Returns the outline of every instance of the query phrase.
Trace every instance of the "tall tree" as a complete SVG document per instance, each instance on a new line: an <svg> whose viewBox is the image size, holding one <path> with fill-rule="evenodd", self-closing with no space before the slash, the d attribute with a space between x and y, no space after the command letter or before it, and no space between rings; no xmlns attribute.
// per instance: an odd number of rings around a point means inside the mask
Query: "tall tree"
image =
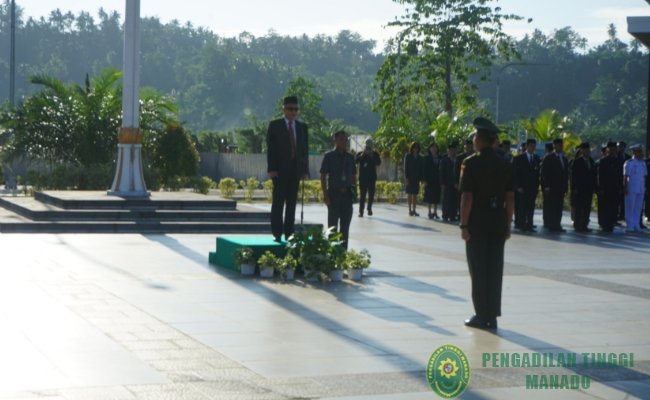
<svg viewBox="0 0 650 400"><path fill-rule="evenodd" d="M477 88L470 79L473 74L482 73L482 77L487 77L490 67L499 55L506 60L516 55L514 43L502 30L503 23L508 20L518 20L522 18L512 14L503 14L500 8L491 6L492 0L393 0L398 3L407 5L406 14L388 25L403 27L398 40L406 40L417 45L419 51L413 70L422 85L439 89L435 92L445 111L452 114L456 95L460 96L464 102L475 103Z"/></svg>

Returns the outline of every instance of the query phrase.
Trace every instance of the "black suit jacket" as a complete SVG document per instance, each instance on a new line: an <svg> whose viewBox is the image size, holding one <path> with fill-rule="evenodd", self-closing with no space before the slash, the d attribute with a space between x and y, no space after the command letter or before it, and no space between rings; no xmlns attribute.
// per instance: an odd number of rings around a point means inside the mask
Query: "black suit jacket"
<svg viewBox="0 0 650 400"><path fill-rule="evenodd" d="M597 181L596 163L590 158L578 157L573 163L571 183L571 188L574 193L587 194L591 193L593 194L596 189Z"/></svg>
<svg viewBox="0 0 650 400"><path fill-rule="evenodd" d="M568 189L568 170L569 166L568 161L563 155L560 162L560 156L556 153L552 153L544 157L541 168L541 184L543 189L549 188L551 193L565 195Z"/></svg>
<svg viewBox="0 0 650 400"><path fill-rule="evenodd" d="M304 123L296 120L294 125L296 133L296 155L295 159L291 160L291 148L288 128L284 118L270 121L267 133L267 172L277 171L279 177L283 177L295 170L298 179L303 174L309 175L308 150L308 126Z"/></svg>
<svg viewBox="0 0 650 400"><path fill-rule="evenodd" d="M539 187L540 173L540 165L541 161L539 156L536 154L532 154L532 164L528 159L528 153L517 155L513 160L513 164L515 189L519 189L522 188L525 193L537 193Z"/></svg>

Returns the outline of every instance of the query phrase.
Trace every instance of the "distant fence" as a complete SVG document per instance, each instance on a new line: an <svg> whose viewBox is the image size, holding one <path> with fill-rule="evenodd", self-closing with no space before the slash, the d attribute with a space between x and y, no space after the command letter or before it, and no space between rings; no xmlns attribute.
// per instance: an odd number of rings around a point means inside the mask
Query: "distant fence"
<svg viewBox="0 0 650 400"><path fill-rule="evenodd" d="M217 182L224 177L229 177L239 180L254 177L259 180L263 181L268 179L266 154L242 154L224 153L202 152L200 155L201 159L199 171L200 175L209 177ZM382 159L382 163L378 169L378 180L395 180L395 166L388 159ZM311 179L318 179L320 175L319 173L323 155L309 155L309 170Z"/></svg>

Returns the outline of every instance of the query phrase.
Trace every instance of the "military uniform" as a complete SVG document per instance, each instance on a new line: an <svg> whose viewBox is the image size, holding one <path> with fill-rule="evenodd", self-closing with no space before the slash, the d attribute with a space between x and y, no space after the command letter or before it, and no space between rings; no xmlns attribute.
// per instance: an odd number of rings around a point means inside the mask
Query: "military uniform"
<svg viewBox="0 0 650 400"><path fill-rule="evenodd" d="M461 214L461 229L469 232L470 238L466 242L466 254L472 285L472 298L476 315L464 323L468 326L487 329L496 329L496 317L501 315L501 297L505 241L509 234L509 219L506 198L510 192L510 202L512 202L514 187L513 169L510 163L500 158L492 148L486 147L465 159L462 166L460 190L463 194L463 207L467 207L465 196L471 193L471 206L468 219L466 215ZM491 129L495 136L498 129L490 122L480 117L473 122L480 134L480 129Z"/></svg>
<svg viewBox="0 0 650 400"><path fill-rule="evenodd" d="M330 203L328 207L328 227L338 227L337 231L341 233L343 237L343 245L347 250L350 223L352 218L353 210L353 204L352 187L354 183L356 172L355 160L352 154L334 149L325 153L319 173L327 175L327 193L329 197Z"/></svg>

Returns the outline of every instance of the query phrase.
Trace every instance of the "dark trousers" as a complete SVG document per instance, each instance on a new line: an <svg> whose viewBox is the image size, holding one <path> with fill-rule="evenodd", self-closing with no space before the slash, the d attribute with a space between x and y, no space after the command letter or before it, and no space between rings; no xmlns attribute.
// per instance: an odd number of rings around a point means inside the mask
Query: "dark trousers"
<svg viewBox="0 0 650 400"><path fill-rule="evenodd" d="M280 176L273 179L273 195L271 211L271 227L272 233L275 238L280 238L283 232L286 238L290 237L294 232L295 213L299 183L299 178L295 177ZM283 219L283 210L284 212L284 222Z"/></svg>
<svg viewBox="0 0 650 400"><path fill-rule="evenodd" d="M515 227L526 229L533 229L533 222L537 192L529 192L525 191L522 193L515 191Z"/></svg>
<svg viewBox="0 0 650 400"><path fill-rule="evenodd" d="M601 226L604 230L608 231L612 231L617 221L619 206L618 201L619 203L620 196L618 191L612 192L605 191L604 193L599 194L599 207L602 207L601 222Z"/></svg>
<svg viewBox="0 0 650 400"><path fill-rule="evenodd" d="M348 247L349 229L353 213L353 203L351 194L349 190L342 191L330 191L329 194L330 204L328 208L328 227L333 227L342 234L343 246L346 250Z"/></svg>
<svg viewBox="0 0 650 400"><path fill-rule="evenodd" d="M466 252L470 275L472 283L472 296L475 313L478 317L486 321L490 321L501 315L501 300L503 273L505 237L497 235L484 235L472 234L471 239L466 242Z"/></svg>
<svg viewBox="0 0 650 400"><path fill-rule="evenodd" d="M523 209L522 194L518 191L514 191L514 198L515 202L514 207L514 223L516 228L523 228Z"/></svg>
<svg viewBox="0 0 650 400"><path fill-rule="evenodd" d="M564 193L557 191L551 191L544 193L544 208L543 212L544 220L544 226L549 229L560 229L564 202Z"/></svg>
<svg viewBox="0 0 650 400"><path fill-rule="evenodd" d="M592 192L579 192L573 194L573 199L575 212L574 221L574 228L577 230L586 230L588 227L591 210L593 194Z"/></svg>
<svg viewBox="0 0 650 400"><path fill-rule="evenodd" d="M645 199L645 215L648 220L650 220L650 194L646 194ZM646 192L649 193L650 193L650 188L646 188Z"/></svg>
<svg viewBox="0 0 650 400"><path fill-rule="evenodd" d="M458 190L454 186L450 185L445 185L442 194L442 219L456 219L458 214Z"/></svg>
<svg viewBox="0 0 650 400"><path fill-rule="evenodd" d="M372 210L372 205L374 200L376 185L376 180L372 180L367 182L360 182L359 186L360 190L359 205L359 214L363 215L366 198L366 194L368 197L367 208L368 212Z"/></svg>

